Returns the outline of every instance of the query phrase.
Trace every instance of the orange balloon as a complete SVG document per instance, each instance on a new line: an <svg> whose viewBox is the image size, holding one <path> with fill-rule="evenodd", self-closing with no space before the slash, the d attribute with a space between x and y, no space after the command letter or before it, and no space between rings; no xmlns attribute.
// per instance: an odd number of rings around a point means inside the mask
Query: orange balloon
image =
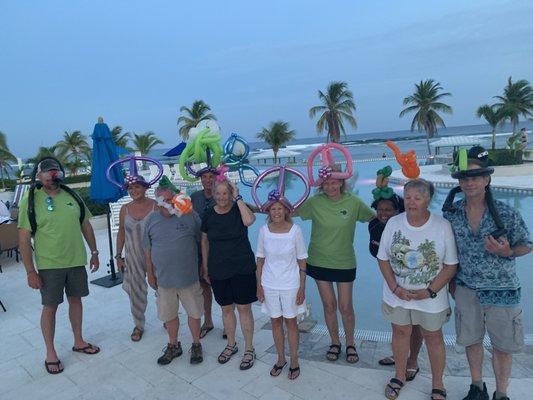
<svg viewBox="0 0 533 400"><path fill-rule="evenodd" d="M417 162L416 152L413 150L411 150L406 153L402 153L401 151L395 143L389 140L386 144L393 152L396 159L398 163L401 167L403 175L407 178L412 179L418 178L420 174L420 169Z"/></svg>

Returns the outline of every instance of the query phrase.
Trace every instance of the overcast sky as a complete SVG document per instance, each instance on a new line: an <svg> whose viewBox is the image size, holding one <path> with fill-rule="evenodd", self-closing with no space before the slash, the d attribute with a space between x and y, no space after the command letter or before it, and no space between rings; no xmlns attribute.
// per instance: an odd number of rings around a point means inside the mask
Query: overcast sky
<svg viewBox="0 0 533 400"><path fill-rule="evenodd" d="M2 0L0 5L0 130L6 134L10 148L17 156L32 156L40 145L53 145L65 131L80 130L89 136L98 117L102 115L110 126L121 125L125 130L141 133L152 129L170 147L178 142L176 121L181 105L190 106L195 99L202 99L210 105L225 134L236 132L252 140L261 128L278 119L288 121L299 137L315 136L314 122L308 118L308 109L317 103L317 92L333 80L345 80L353 92L357 106L358 133L410 128L410 118L398 119L404 97L412 92L414 83L432 77L454 96L446 101L454 108L454 115L445 117L448 126L480 123L474 114L476 108L501 92L508 76L533 82L533 1L456 1L430 2L426 0L360 1L269 0L264 2L244 0L185 2L169 1L49 0L44 1Z"/></svg>

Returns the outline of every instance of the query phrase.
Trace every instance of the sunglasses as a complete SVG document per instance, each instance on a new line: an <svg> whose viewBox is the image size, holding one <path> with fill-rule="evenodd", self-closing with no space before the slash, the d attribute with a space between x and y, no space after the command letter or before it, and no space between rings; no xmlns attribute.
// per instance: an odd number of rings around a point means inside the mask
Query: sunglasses
<svg viewBox="0 0 533 400"><path fill-rule="evenodd" d="M49 195L46 199L47 209L49 211L53 211L54 209L53 198L50 196Z"/></svg>

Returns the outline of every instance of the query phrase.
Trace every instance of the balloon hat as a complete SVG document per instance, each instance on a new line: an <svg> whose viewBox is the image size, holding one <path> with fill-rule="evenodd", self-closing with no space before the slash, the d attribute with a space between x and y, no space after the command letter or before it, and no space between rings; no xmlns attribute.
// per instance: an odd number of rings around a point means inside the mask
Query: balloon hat
<svg viewBox="0 0 533 400"><path fill-rule="evenodd" d="M376 184L376 188L372 190L372 193L374 200L371 205L372 208L377 209L379 202L383 200L387 200L391 202L396 210L404 211L403 199L394 192L393 189L388 186L389 181L389 177L392 172L392 168L388 165L383 168L377 171Z"/></svg>
<svg viewBox="0 0 533 400"><path fill-rule="evenodd" d="M109 165L106 171L106 176L109 181L121 189L127 189L129 185L136 183L140 184L146 187L149 187L159 180L163 173L163 167L160 162L150 157L138 156L133 155L115 161ZM146 181L144 177L138 174L137 165L137 161L144 161L157 165L158 171L155 177L149 181ZM118 182L112 178L111 173L114 166L125 163L129 163L129 173L125 177L123 183Z"/></svg>
<svg viewBox="0 0 533 400"><path fill-rule="evenodd" d="M184 193L180 192L178 188L174 185L172 183L167 176L163 175L156 190L157 197L156 200L159 206L163 207L169 211L169 213L180 216L191 213L193 209L192 202L189 196ZM175 194L172 198L171 203L166 202L163 196L160 196L161 192L166 191L167 190Z"/></svg>
<svg viewBox="0 0 533 400"><path fill-rule="evenodd" d="M310 188L309 183L303 174L295 169L283 166L274 166L262 172L256 179L253 184L251 192L253 200L261 211L265 212L269 209L271 205L277 202L281 203L291 212L298 208L308 197L310 192ZM295 175L302 180L305 186L304 194L293 205L285 196L285 173L290 173ZM257 194L257 189L261 181L271 174L276 172L279 172L279 178L277 188L269 192L268 196L268 200L264 203L261 202Z"/></svg>
<svg viewBox="0 0 533 400"><path fill-rule="evenodd" d="M327 143L319 146L310 154L307 163L308 178L311 186L320 186L327 178L342 179L349 179L353 173L353 162L350 154L346 147L336 143ZM338 172L333 170L333 166L335 163L330 150L335 149L342 153L347 163L346 170ZM313 166L314 160L320 153L322 165L318 172L318 178L316 181L313 176Z"/></svg>
<svg viewBox="0 0 533 400"><path fill-rule="evenodd" d="M222 148L220 144L221 137L218 125L211 119L206 121L201 121L197 126L189 131L190 139L180 156L179 161L179 170L182 177L187 181L194 182L203 174L207 172L211 172L216 173L216 167L220 164L222 157ZM194 170L192 165L206 162L207 166L199 170Z"/></svg>
<svg viewBox="0 0 533 400"><path fill-rule="evenodd" d="M253 186L253 182L250 182L245 179L244 172L246 170L250 170L258 177L260 172L253 166L249 164L248 160L249 150L249 146L246 140L237 134L233 132L223 145L224 154L223 159L224 164L229 168L229 171L239 171L239 176L242 183L247 186Z"/></svg>
<svg viewBox="0 0 533 400"><path fill-rule="evenodd" d="M395 143L389 140L385 143L393 152L397 162L401 166L402 174L407 178L411 179L415 179L419 177L420 173L420 169L418 165L417 160L416 152L413 150L411 150L406 153L402 153L401 151Z"/></svg>
<svg viewBox="0 0 533 400"><path fill-rule="evenodd" d="M468 152L464 149L460 149L457 153L452 168L452 178L457 179L462 179L467 177L484 176L490 175L494 172L494 168L488 166L488 151L480 146L473 146ZM477 164L481 168L468 169L468 164Z"/></svg>

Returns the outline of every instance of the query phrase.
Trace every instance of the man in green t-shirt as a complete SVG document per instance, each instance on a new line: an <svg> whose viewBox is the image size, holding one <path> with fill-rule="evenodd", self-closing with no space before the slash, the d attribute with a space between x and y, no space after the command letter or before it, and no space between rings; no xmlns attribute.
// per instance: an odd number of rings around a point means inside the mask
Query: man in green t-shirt
<svg viewBox="0 0 533 400"><path fill-rule="evenodd" d="M58 305L63 302L63 292L66 293L69 304L69 315L74 336L73 351L94 355L100 351L98 347L84 341L82 334L82 306L81 297L89 295L86 268L87 258L83 237L91 250L90 266L93 273L99 268L98 252L94 232L89 221L91 214L83 203L79 204L78 200L61 187L63 172L61 167L55 159L45 158L38 164L36 177L43 187L34 191L34 210L36 226L33 242L35 250L35 264L33 258L31 243L32 227L28 212L29 192L19 204L19 247L27 274L28 284L32 289L40 289L43 307L41 319L41 327L46 347L45 369L53 375L63 372L63 367L57 355L54 345L55 321ZM85 218L80 224L80 206L84 206Z"/></svg>

